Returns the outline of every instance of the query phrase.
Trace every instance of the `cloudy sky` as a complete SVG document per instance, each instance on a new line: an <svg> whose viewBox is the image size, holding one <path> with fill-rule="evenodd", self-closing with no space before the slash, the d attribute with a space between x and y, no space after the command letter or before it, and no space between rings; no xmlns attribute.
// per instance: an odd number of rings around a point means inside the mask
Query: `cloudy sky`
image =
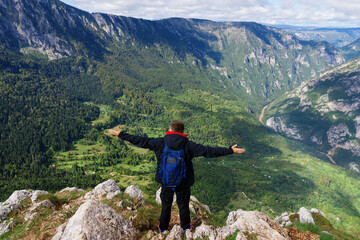
<svg viewBox="0 0 360 240"><path fill-rule="evenodd" d="M207 19L217 21L253 21L265 24L285 24L301 26L338 27L360 27L360 0L100 0L62 0L63 2L89 12L100 12L126 16L153 20L173 17L194 18Z"/></svg>

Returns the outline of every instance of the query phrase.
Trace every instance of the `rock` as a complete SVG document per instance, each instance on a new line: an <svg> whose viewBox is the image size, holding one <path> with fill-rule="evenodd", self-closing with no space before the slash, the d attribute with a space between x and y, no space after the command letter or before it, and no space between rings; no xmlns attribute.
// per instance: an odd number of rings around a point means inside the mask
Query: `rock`
<svg viewBox="0 0 360 240"><path fill-rule="evenodd" d="M247 240L247 238L240 230L237 234L236 239L237 240Z"/></svg>
<svg viewBox="0 0 360 240"><path fill-rule="evenodd" d="M30 191L24 190L16 190L18 191L14 191L12 195L3 203L6 204L18 204L23 200L32 196L32 193Z"/></svg>
<svg viewBox="0 0 360 240"><path fill-rule="evenodd" d="M91 239L95 240L112 239L135 239L137 233L131 222L131 221L123 219L115 210L108 206L95 200L89 200L80 206L76 213L72 216L66 224L59 227L56 235L51 239L54 240Z"/></svg>
<svg viewBox="0 0 360 240"><path fill-rule="evenodd" d="M35 203L30 209L29 208L30 212L37 210L41 207L50 208L53 210L55 210L55 207L53 203L48 199L45 200L41 202L37 203Z"/></svg>
<svg viewBox="0 0 360 240"><path fill-rule="evenodd" d="M355 137L359 139L360 139L360 116L356 116L354 120L355 122L355 131L356 129Z"/></svg>
<svg viewBox="0 0 360 240"><path fill-rule="evenodd" d="M6 205L0 205L0 222L6 218L7 218L8 214L12 211L18 209L20 207L19 204L10 204Z"/></svg>
<svg viewBox="0 0 360 240"><path fill-rule="evenodd" d="M229 213L226 223L228 223L226 227L229 231L230 235L234 233L234 230L246 231L250 234L256 234L258 240L275 239L279 240L284 239L290 240L285 229L280 228L275 221L271 220L267 215L261 212L253 211L244 211L240 209Z"/></svg>
<svg viewBox="0 0 360 240"><path fill-rule="evenodd" d="M288 227L292 225L292 223L293 222L289 221L285 223L285 227Z"/></svg>
<svg viewBox="0 0 360 240"><path fill-rule="evenodd" d="M137 201L141 202L141 204L145 206L145 202L144 197L142 193L142 192L138 186L132 185L128 187L127 187L124 193L129 195L130 197L135 198L136 198Z"/></svg>
<svg viewBox="0 0 360 240"><path fill-rule="evenodd" d="M75 187L67 187L63 189L58 193L69 192L77 192L75 193L79 192L83 192L84 190L83 189L79 189Z"/></svg>
<svg viewBox="0 0 360 240"><path fill-rule="evenodd" d="M356 172L360 173L360 169L358 164L354 162L350 162L352 163L349 163L349 169L352 170L356 171Z"/></svg>
<svg viewBox="0 0 360 240"><path fill-rule="evenodd" d="M162 240L166 238L166 237L169 233L169 231L168 230L164 231L164 232L157 235L151 238L151 240Z"/></svg>
<svg viewBox="0 0 360 240"><path fill-rule="evenodd" d="M301 207L299 211L300 224L301 223L308 223L315 224L314 220L310 211L309 212L306 208L302 207Z"/></svg>
<svg viewBox="0 0 360 240"><path fill-rule="evenodd" d="M187 229L185 233L185 236L186 240L190 240L193 239L193 234L190 229Z"/></svg>
<svg viewBox="0 0 360 240"><path fill-rule="evenodd" d="M290 221L290 217L292 214L287 213L289 212L285 212L281 214L281 216L275 218L275 222L276 222L282 227L286 227L291 225L293 223Z"/></svg>
<svg viewBox="0 0 360 240"><path fill-rule="evenodd" d="M328 131L327 132L327 136L329 144L333 147L344 143L346 141L347 137L351 136L349 129L345 123L341 123L337 125L332 125Z"/></svg>
<svg viewBox="0 0 360 240"><path fill-rule="evenodd" d="M102 199L105 194L107 199L111 199L117 195L121 193L121 191L119 187L115 181L111 179L109 180L104 182L98 185L91 191L87 193L84 197L86 199Z"/></svg>
<svg viewBox="0 0 360 240"><path fill-rule="evenodd" d="M287 212L285 212L280 215L282 216L276 217L274 221L278 223L279 225L281 222L288 221L289 219L289 213Z"/></svg>
<svg viewBox="0 0 360 240"><path fill-rule="evenodd" d="M272 117L268 119L267 118L266 125L278 132L285 134L287 137L299 140L303 140L305 138L300 134L300 130L293 124L291 124L287 126L283 117Z"/></svg>
<svg viewBox="0 0 360 240"><path fill-rule="evenodd" d="M179 225L174 225L174 226L170 232L170 233L166 238L166 240L182 240L184 235L184 233L182 229Z"/></svg>
<svg viewBox="0 0 360 240"><path fill-rule="evenodd" d="M0 236L5 233L7 232L16 226L16 223L12 220L6 220L0 223Z"/></svg>
<svg viewBox="0 0 360 240"><path fill-rule="evenodd" d="M155 233L151 230L150 229L146 235L146 238L149 239L150 239L155 236Z"/></svg>
<svg viewBox="0 0 360 240"><path fill-rule="evenodd" d="M24 221L28 221L32 220L38 216L40 214L38 212L35 212L31 213L26 214L25 218L24 216Z"/></svg>
<svg viewBox="0 0 360 240"><path fill-rule="evenodd" d="M317 209L313 208L311 208L310 212L313 213L318 214L324 217L325 219L325 214Z"/></svg>
<svg viewBox="0 0 360 240"><path fill-rule="evenodd" d="M32 191L31 201L34 203L40 195L43 195L50 194L46 191L41 190L37 190L33 192Z"/></svg>
<svg viewBox="0 0 360 240"><path fill-rule="evenodd" d="M190 196L190 200L189 207L190 211L194 213L195 214L199 215L204 214L200 211L202 207L204 209L210 214L211 214L210 208L206 205L203 204L199 202L197 198L193 196Z"/></svg>
<svg viewBox="0 0 360 240"><path fill-rule="evenodd" d="M193 236L194 239L198 238L202 239L208 236L209 240L215 240L217 235L216 230L214 226L210 226L203 223L201 225L196 228L194 233Z"/></svg>

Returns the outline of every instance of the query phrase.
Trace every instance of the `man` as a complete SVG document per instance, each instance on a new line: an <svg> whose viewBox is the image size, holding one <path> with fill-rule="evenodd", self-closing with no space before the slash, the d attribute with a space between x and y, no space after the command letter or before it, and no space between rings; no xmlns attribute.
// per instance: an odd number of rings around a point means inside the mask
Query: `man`
<svg viewBox="0 0 360 240"><path fill-rule="evenodd" d="M160 195L162 203L162 208L159 227L160 231L162 232L168 229L171 215L171 208L173 200L174 190L176 194L178 207L179 206L181 226L185 233L186 229L191 229L190 222L190 213L189 209L190 193L190 188L194 182L194 171L192 163L192 158L202 156L209 158L217 157L236 153L240 154L245 152L245 149L237 148L237 144L229 148L217 147L211 147L200 145L188 140L186 135L184 133L184 125L181 121L175 120L171 122L169 131L167 131L165 137L159 138L150 138L131 135L117 130L109 130L110 133L139 147L149 149L155 152L158 162L161 161L161 156L165 146L165 142L169 149L178 150L182 149L184 150L186 170L186 178L182 179L180 186L173 188L163 186ZM155 180L160 183L162 183L159 175L159 163L158 165Z"/></svg>

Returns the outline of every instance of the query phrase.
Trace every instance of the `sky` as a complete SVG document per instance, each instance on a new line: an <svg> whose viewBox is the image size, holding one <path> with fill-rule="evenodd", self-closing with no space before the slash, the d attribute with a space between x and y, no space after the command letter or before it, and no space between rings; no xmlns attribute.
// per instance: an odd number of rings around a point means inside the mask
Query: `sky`
<svg viewBox="0 0 360 240"><path fill-rule="evenodd" d="M283 24L299 26L332 27L360 27L360 0L100 0L60 0L70 5L89 12L99 12L146 19L155 20L173 17L191 18L206 19L216 21L252 21L268 25Z"/></svg>

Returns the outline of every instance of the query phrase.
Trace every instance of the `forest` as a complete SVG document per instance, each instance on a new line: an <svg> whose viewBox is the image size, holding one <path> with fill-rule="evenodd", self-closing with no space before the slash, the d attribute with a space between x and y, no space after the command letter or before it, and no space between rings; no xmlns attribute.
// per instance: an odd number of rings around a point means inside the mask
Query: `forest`
<svg viewBox="0 0 360 240"><path fill-rule="evenodd" d="M249 110L250 106L230 88L226 89L217 79L221 78L220 74L210 73L193 64L193 59L184 59L180 64L171 64L157 52L136 45L104 55L102 60L83 57L71 57L50 61L35 56L18 54L5 48L0 48L0 125L0 201L5 201L13 191L20 189L40 189L54 192L70 185L86 189L110 178L114 179L122 189L132 184L139 185L147 197L153 198L159 186L154 180L156 161L153 153L137 148L109 135L107 129L119 128L130 133L150 137L162 137L172 119L184 120L190 140L206 145L227 147L236 143L247 150L245 155L210 159L201 158L194 160L196 182L191 193L212 209L222 222L228 212L236 209L261 210L274 217L285 211L298 210L302 205L327 209L332 214L342 216L348 221L337 225L352 231L359 218L351 202L334 204L346 194L349 200L359 193L358 184L359 177L344 170L337 170L332 177L328 172L335 172L334 167L319 159L325 159L310 148L296 142L285 139L259 123L255 114ZM343 186L344 176L348 176L348 184ZM163 48L162 53L169 51Z"/></svg>

